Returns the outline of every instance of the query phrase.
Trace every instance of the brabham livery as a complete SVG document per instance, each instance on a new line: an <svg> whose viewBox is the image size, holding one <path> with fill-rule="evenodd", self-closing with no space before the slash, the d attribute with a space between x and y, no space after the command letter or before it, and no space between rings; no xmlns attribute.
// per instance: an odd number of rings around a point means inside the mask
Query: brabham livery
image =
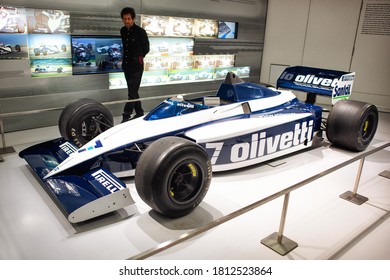
<svg viewBox="0 0 390 280"><path fill-rule="evenodd" d="M244 81L230 71L214 95L190 99L186 99L181 95L166 99L143 117L113 126L113 116L105 106L91 99L81 99L65 107L59 119L61 138L32 146L20 152L20 156L26 160L39 179L72 223L84 221L121 208L134 203L128 188L118 177L134 176L137 193L153 210L170 217L178 217L188 214L203 200L210 186L212 172L232 170L260 163L313 146L323 140L323 131L332 144L352 151L363 151L373 139L377 127L378 113L375 105L349 99L355 74L351 73L305 67L292 67L286 69L278 80L276 88ZM327 117L322 113L326 110L314 104L316 94L331 96L334 104ZM308 91L309 98L302 103L289 89Z"/></svg>

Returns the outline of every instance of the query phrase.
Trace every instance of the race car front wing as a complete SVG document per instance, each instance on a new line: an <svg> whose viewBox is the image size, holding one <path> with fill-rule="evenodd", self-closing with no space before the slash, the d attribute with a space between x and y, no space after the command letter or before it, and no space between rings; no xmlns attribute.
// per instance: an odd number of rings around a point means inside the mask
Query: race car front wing
<svg viewBox="0 0 390 280"><path fill-rule="evenodd" d="M46 178L44 177L61 162L77 149L75 146L61 138L33 146L22 151L19 155L26 160L46 190L60 207L71 223L76 223L88 220L125 207L135 203L129 191L125 184L106 169L98 167L88 172L81 171L81 174L72 174L58 175Z"/></svg>

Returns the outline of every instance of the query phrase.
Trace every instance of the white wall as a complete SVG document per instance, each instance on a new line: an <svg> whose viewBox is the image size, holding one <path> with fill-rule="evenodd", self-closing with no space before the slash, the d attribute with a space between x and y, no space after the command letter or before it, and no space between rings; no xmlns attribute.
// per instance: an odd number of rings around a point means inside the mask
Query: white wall
<svg viewBox="0 0 390 280"><path fill-rule="evenodd" d="M390 91L386 81L390 76L390 35L368 35L361 32L367 3L383 3L390 6L390 1L372 0L329 0L325 1L317 0L269 0L268 7L264 47L261 69L260 82L275 84L277 77L286 66L301 65L347 71L356 71L356 77L352 98L376 104L381 111L390 112ZM326 99L318 98L319 103L329 103ZM301 99L303 95L298 94Z"/></svg>

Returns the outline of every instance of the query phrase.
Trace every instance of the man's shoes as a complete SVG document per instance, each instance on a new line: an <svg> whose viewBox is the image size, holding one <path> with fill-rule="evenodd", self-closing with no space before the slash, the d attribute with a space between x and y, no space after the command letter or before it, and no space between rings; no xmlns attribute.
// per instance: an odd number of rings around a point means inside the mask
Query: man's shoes
<svg viewBox="0 0 390 280"><path fill-rule="evenodd" d="M121 123L122 123L126 122L130 120L130 114L122 114L122 118L123 116Z"/></svg>

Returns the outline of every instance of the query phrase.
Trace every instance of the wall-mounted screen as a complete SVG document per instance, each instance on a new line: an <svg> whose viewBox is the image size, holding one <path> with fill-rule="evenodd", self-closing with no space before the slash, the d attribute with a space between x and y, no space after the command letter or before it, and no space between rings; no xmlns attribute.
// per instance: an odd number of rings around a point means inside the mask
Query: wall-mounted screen
<svg viewBox="0 0 390 280"><path fill-rule="evenodd" d="M92 74L103 73L118 72L122 71L122 42L120 36L80 36L74 35L71 37L72 53L73 74L77 75L82 74Z"/></svg>
<svg viewBox="0 0 390 280"><path fill-rule="evenodd" d="M218 21L218 38L221 39L237 39L238 31L238 22Z"/></svg>

